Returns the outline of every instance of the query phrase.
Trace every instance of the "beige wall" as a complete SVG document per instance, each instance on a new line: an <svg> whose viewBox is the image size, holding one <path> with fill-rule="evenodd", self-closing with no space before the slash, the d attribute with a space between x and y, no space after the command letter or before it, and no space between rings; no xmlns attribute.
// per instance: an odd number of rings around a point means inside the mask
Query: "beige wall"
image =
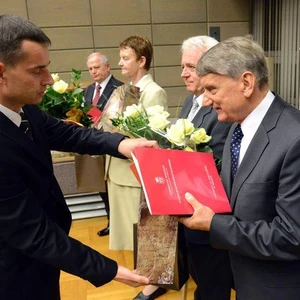
<svg viewBox="0 0 300 300"><path fill-rule="evenodd" d="M180 76L181 69L179 48L183 40L191 36L209 34L209 26L220 26L221 40L237 35L244 35L250 32L250 0L121 0L24 0L1 0L0 14L17 14L25 17L42 28L52 40L50 72L59 73L64 80L69 81L69 75L72 68L83 70L83 81L90 81L86 65L86 58L91 52L98 51L106 53L110 58L113 74L121 80L126 80L120 73L118 66L119 53L118 46L121 41L131 35L145 35L152 41L154 48L154 57L151 71L157 83L167 90L171 115L175 116L187 95L183 82Z"/></svg>

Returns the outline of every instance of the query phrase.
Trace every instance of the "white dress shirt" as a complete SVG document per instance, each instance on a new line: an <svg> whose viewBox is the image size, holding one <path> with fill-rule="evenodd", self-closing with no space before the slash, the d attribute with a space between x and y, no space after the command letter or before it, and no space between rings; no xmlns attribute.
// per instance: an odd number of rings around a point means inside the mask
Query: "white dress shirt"
<svg viewBox="0 0 300 300"><path fill-rule="evenodd" d="M240 152L239 157L239 164L240 164L256 132L262 121L273 101L275 97L271 92L270 90L262 101L247 117L241 124L241 128L244 136L243 137L241 144Z"/></svg>
<svg viewBox="0 0 300 300"><path fill-rule="evenodd" d="M100 86L101 86L99 98L100 98L103 92L112 76L112 74L110 74L105 80L100 83ZM96 89L99 84L99 83L95 83L95 87L93 97L92 99L94 99L94 98L96 94L96 90L98 89Z"/></svg>

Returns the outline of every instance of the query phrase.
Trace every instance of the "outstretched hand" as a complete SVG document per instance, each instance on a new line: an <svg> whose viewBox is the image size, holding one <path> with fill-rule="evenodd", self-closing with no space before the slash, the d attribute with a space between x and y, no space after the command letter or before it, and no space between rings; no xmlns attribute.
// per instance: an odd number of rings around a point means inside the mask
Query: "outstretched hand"
<svg viewBox="0 0 300 300"><path fill-rule="evenodd" d="M120 153L127 157L127 158L131 158L131 152L133 152L136 147L137 147L158 148L158 144L157 141L154 141L148 140L144 138L138 138L134 139L124 138L120 143L118 149L119 153Z"/></svg>
<svg viewBox="0 0 300 300"><path fill-rule="evenodd" d="M215 214L210 208L201 204L192 194L186 192L185 197L186 199L193 208L194 210L194 214L190 217L179 217L178 220L180 222L190 229L194 229L206 231L209 231L212 219Z"/></svg>
<svg viewBox="0 0 300 300"><path fill-rule="evenodd" d="M118 271L116 277L113 279L116 281L123 283L132 287L136 287L149 284L149 280L147 277L139 275L137 275L135 271L132 271L124 267L119 265L118 267Z"/></svg>

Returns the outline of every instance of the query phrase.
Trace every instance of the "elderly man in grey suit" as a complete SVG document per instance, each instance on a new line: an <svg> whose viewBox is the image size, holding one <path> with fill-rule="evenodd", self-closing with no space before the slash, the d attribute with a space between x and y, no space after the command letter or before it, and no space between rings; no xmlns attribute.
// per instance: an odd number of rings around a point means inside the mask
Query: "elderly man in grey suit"
<svg viewBox="0 0 300 300"><path fill-rule="evenodd" d="M179 115L180 118L189 118L196 128L203 127L212 138L210 144L215 156L221 160L224 144L232 123L218 121L217 114L215 110L211 107L206 107L202 106L203 96L203 89L201 86L200 79L196 72L196 68L198 60L205 52L218 43L216 40L208 36L195 36L185 40L181 46L182 58L181 62L182 70L181 76L186 84L186 88L190 93L185 101L182 109ZM187 244L190 273L197 286L194 295L194 300L223 300L230 299L231 288L233 283L228 251L214 249L210 244L209 239L209 235L207 232L185 228L185 232Z"/></svg>
<svg viewBox="0 0 300 300"><path fill-rule="evenodd" d="M299 300L300 280L300 156L300 112L268 89L268 72L263 49L249 37L235 37L222 42L203 55L197 66L197 72L201 77L201 84L205 90L206 104L212 105L217 112L219 120L235 122L228 136L224 149L222 171L222 179L233 210L232 215L215 214L212 210L202 205L189 193L185 196L195 210L192 217L179 219L190 228L210 231L210 241L215 248L229 250L235 285L238 299L247 300L261 300L265 299L280 300L284 299Z"/></svg>
<svg viewBox="0 0 300 300"><path fill-rule="evenodd" d="M110 65L109 60L107 56L98 52L96 52L89 55L87 61L87 65L90 75L94 82L94 83L88 86L84 91L85 105L93 105L98 107L102 111L115 88L124 84L118 80L111 74L110 69ZM103 201L105 210L107 214L108 222L108 226L96 233L100 236L105 236L109 234L109 227L110 211L109 200L107 191L105 192L101 192L99 193ZM104 171L104 165L103 168Z"/></svg>

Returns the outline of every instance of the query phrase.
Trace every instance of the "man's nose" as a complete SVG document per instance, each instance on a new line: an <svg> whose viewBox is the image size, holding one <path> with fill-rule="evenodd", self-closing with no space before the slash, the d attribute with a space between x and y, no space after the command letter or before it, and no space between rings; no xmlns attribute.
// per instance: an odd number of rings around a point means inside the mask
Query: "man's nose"
<svg viewBox="0 0 300 300"><path fill-rule="evenodd" d="M213 102L208 96L204 91L204 93L202 102L202 106L212 106Z"/></svg>
<svg viewBox="0 0 300 300"><path fill-rule="evenodd" d="M187 68L182 68L181 77L184 78L189 77L190 73L185 69Z"/></svg>
<svg viewBox="0 0 300 300"><path fill-rule="evenodd" d="M42 84L45 85L53 85L54 83L54 81L49 71L47 69L45 75L43 82L42 80Z"/></svg>

